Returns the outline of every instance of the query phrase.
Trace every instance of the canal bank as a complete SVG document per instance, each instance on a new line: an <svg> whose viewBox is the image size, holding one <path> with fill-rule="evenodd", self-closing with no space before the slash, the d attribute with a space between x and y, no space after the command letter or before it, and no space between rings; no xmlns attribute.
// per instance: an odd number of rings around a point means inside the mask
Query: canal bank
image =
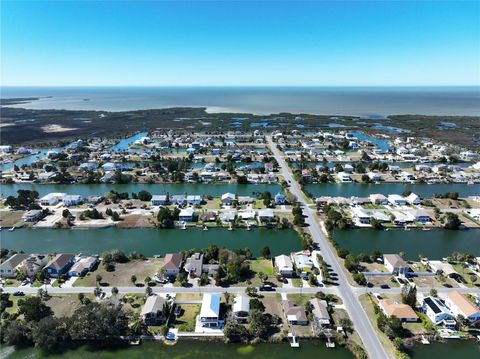
<svg viewBox="0 0 480 359"><path fill-rule="evenodd" d="M11 195L16 196L18 190L34 190L38 192L40 197L53 192L57 192L71 194L77 194L84 197L91 196L100 196L110 191L136 193L142 190L148 191L153 194L179 194L200 195L208 195L218 197L225 193L230 192L242 196L251 196L258 192L262 193L268 191L273 195L282 190L280 185L276 184L242 184L232 183L210 184L180 183L139 184L137 183L125 184L46 184L24 183L18 183L14 184L2 184L0 190L1 195L5 198Z"/></svg>
<svg viewBox="0 0 480 359"><path fill-rule="evenodd" d="M304 186L304 190L308 191L314 198L322 196L330 196L334 197L339 196L348 198L352 196L361 197L367 197L371 194L381 194L385 195L392 194L401 194L406 191L411 191L423 198L431 198L435 194L443 194L447 192L458 192L460 197L463 198L470 196L480 195L480 185L476 184L472 185L456 183L446 184L433 184L419 183L415 184L407 183L384 183L376 184L354 183L326 183L324 184L309 184Z"/></svg>
<svg viewBox="0 0 480 359"><path fill-rule="evenodd" d="M353 359L353 355L346 348L327 349L324 341L309 341L303 340L299 348L291 349L287 342L279 344L264 344L250 345L215 343L203 341L179 341L175 346L166 346L160 343L146 342L138 346L134 346L118 349L112 349L92 350L86 347L81 347L57 354L43 354L33 348L13 350L11 347L2 349L2 358L9 359L37 358L56 359L62 358L77 359L93 356L98 359L138 359L142 358L163 359L169 358L196 359L209 359L223 357L227 357L231 359L243 358L254 359L309 359L323 357L330 359Z"/></svg>
<svg viewBox="0 0 480 359"><path fill-rule="evenodd" d="M240 249L249 248L255 257L260 255L260 249L264 246L269 246L272 255L287 254L302 248L298 234L292 229L281 230L277 229L254 229L250 231L240 229L232 231L224 229L212 229L205 231L198 229L189 229L185 230L175 229L170 230L152 229L122 229L113 227L104 229L73 230L61 229L19 229L12 232L2 231L1 238L1 247L29 253L56 253L63 252L70 253L97 254L114 249L119 249L127 253L135 251L149 257L156 255L164 256L167 252L177 252L185 249L198 248L204 248L211 244L230 249Z"/></svg>
<svg viewBox="0 0 480 359"><path fill-rule="evenodd" d="M480 256L480 230L432 230L428 231L416 230L406 231L402 229L393 229L388 231L369 229L358 229L354 230L334 230L333 238L338 245L354 254L365 253L371 253L376 250L378 250L383 253L397 253L404 252L406 259L413 260L417 260L420 254L432 259L439 259L450 255L454 252L467 252L476 256Z"/></svg>

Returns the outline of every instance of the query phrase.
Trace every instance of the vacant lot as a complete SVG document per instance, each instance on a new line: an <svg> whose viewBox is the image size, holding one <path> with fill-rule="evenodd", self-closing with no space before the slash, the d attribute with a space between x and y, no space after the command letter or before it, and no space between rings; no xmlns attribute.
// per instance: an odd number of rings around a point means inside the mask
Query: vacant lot
<svg viewBox="0 0 480 359"><path fill-rule="evenodd" d="M182 331L193 332L195 329L195 323L197 315L200 313L200 305L196 304L181 304L181 312L179 316L174 318L171 322L171 326L179 329L177 330Z"/></svg>
<svg viewBox="0 0 480 359"><path fill-rule="evenodd" d="M83 305L78 298L78 294L63 294L61 295L51 295L49 299L45 301L45 304L50 307L53 311L56 317L68 317L72 315L75 311L77 309ZM94 301L94 297L93 294L84 294L84 298L88 298L92 301Z"/></svg>
<svg viewBox="0 0 480 359"><path fill-rule="evenodd" d="M162 259L150 259L148 260L134 260L127 263L117 263L115 266L115 271L111 272L106 271L103 265L100 265L98 269L82 278L79 278L73 285L79 287L85 286L87 287L96 286L96 276L99 275L102 277L101 286L133 286L131 279L132 275L135 275L137 279L137 285L144 285L144 280L147 276L152 277L158 272L162 263Z"/></svg>

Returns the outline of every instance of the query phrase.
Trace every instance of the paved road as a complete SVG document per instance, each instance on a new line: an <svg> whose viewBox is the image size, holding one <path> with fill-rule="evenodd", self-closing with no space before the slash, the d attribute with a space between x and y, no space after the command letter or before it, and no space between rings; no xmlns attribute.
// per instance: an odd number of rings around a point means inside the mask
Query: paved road
<svg viewBox="0 0 480 359"><path fill-rule="evenodd" d="M279 169L281 173L290 186L289 191L298 198L299 203L303 206L306 224L308 225L314 241L320 249L324 259L338 276L339 290L345 306L370 358L374 359L389 358L364 310L359 301L358 297L354 292L353 288L349 283L336 258L329 244L316 219L316 212L306 204L305 198L298 183L294 180L293 175L276 144L272 140L271 136L267 136L267 141L279 165Z"/></svg>

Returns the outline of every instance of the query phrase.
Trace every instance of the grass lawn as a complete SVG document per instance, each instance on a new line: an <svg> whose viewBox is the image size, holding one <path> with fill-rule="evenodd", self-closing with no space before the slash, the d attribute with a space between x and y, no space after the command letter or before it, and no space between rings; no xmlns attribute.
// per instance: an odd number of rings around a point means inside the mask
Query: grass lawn
<svg viewBox="0 0 480 359"><path fill-rule="evenodd" d="M199 293L177 293L175 297L175 300L178 301L184 301L197 300L201 301L203 297L203 295Z"/></svg>
<svg viewBox="0 0 480 359"><path fill-rule="evenodd" d="M474 281L476 282L472 282L471 277L472 273L474 275L468 268L464 268L461 264L454 264L453 266L456 271L461 275L466 282L467 287L473 287L477 284L478 285L480 285L480 279L476 275L475 278L478 278Z"/></svg>
<svg viewBox="0 0 480 359"><path fill-rule="evenodd" d="M82 306L82 305L78 298L78 294L74 293L69 294L59 294L51 295L49 299L45 301L45 304L50 307L53 311L56 317L60 317L71 316L75 310ZM86 299L88 297L92 301L94 301L94 297L93 294L84 294Z"/></svg>
<svg viewBox="0 0 480 359"><path fill-rule="evenodd" d="M193 332L195 329L195 323L197 315L200 313L200 304L180 304L182 309L180 315L171 321L171 326L178 329L180 331Z"/></svg>
<svg viewBox="0 0 480 359"><path fill-rule="evenodd" d="M25 225L25 223L22 219L23 213L25 212L21 211L2 211L0 215L0 226L1 226L5 229L10 228L15 225L17 227Z"/></svg>
<svg viewBox="0 0 480 359"><path fill-rule="evenodd" d="M305 307L305 304L311 300L313 297L314 299L314 295L308 294L288 294L287 296L289 300L290 300L295 304L298 306L303 307Z"/></svg>
<svg viewBox="0 0 480 359"><path fill-rule="evenodd" d="M80 287L84 286L88 287L92 287L96 286L96 276L99 275L102 277L101 285L104 286L108 285L117 287L121 286L125 287L132 286L131 277L134 274L137 278L137 285L144 285L144 279L148 276L153 277L158 271L162 262L162 259L150 259L148 260L134 260L127 263L117 263L115 266L115 271L111 272L106 271L103 265L99 265L98 269L91 273L88 273L85 277L77 279L73 285L73 286Z"/></svg>
<svg viewBox="0 0 480 359"><path fill-rule="evenodd" d="M18 310L18 301L23 297L16 297L12 295L9 295L9 299L12 303L12 306L6 308L6 312L10 314L13 314L17 312Z"/></svg>
<svg viewBox="0 0 480 359"><path fill-rule="evenodd" d="M251 260L250 263L251 270L257 273L259 272L263 272L265 274L269 276L273 276L276 274L272 264L272 261L267 259L254 259L256 260Z"/></svg>
<svg viewBox="0 0 480 359"><path fill-rule="evenodd" d="M9 287L16 287L20 286L21 282L19 280L15 279L5 279L5 281L4 286Z"/></svg>
<svg viewBox="0 0 480 359"><path fill-rule="evenodd" d="M295 287L299 288L303 287L303 283L301 279L299 278L292 278L292 285Z"/></svg>

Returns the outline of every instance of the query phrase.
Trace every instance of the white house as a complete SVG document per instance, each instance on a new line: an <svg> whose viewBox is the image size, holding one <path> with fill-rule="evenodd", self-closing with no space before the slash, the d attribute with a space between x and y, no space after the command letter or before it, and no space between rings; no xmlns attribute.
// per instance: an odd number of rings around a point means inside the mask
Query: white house
<svg viewBox="0 0 480 359"><path fill-rule="evenodd" d="M369 224L370 222L370 216L362 207L356 206L355 207L351 207L350 210L351 213L353 218L358 222L362 224Z"/></svg>
<svg viewBox="0 0 480 359"><path fill-rule="evenodd" d="M381 181L382 178L380 174L378 173L372 172L368 172L368 176L371 181L375 181L376 182Z"/></svg>
<svg viewBox="0 0 480 359"><path fill-rule="evenodd" d="M226 192L228 193L224 193L221 197L221 200L222 204L227 205L232 205L236 199L236 195L232 193Z"/></svg>
<svg viewBox="0 0 480 359"><path fill-rule="evenodd" d="M288 256L284 255L280 255L275 257L275 267L279 274L285 277L290 277L293 275L294 271L293 265L291 260Z"/></svg>
<svg viewBox="0 0 480 359"><path fill-rule="evenodd" d="M219 322L220 308L220 293L205 293L203 296L201 309L199 317L200 317L200 322L203 327L218 327Z"/></svg>
<svg viewBox="0 0 480 359"><path fill-rule="evenodd" d="M179 214L179 220L182 221L188 222L192 222L194 217L194 209L192 208L184 208L186 209L182 209Z"/></svg>
<svg viewBox="0 0 480 359"><path fill-rule="evenodd" d="M463 317L467 319L471 322L475 322L480 320L480 308L474 305L474 304L458 291L448 292L445 299L445 303L449 308L454 316L462 315Z"/></svg>
<svg viewBox="0 0 480 359"><path fill-rule="evenodd" d="M57 204L62 200L65 195L66 197L66 193L50 193L40 198L40 204L44 206L52 206Z"/></svg>
<svg viewBox="0 0 480 359"><path fill-rule="evenodd" d="M83 197L80 195L67 195L63 197L63 202L65 206L73 206L80 205L82 202L83 204Z"/></svg>
<svg viewBox="0 0 480 359"><path fill-rule="evenodd" d="M19 265L30 256L27 254L22 254L18 253L13 255L2 263L0 265L0 277L7 278L14 278L16 275L16 270Z"/></svg>
<svg viewBox="0 0 480 359"><path fill-rule="evenodd" d="M157 295L150 295L147 299L141 311L140 315L145 324L150 325L156 325L160 324L164 321L163 314L163 307L166 302L165 299Z"/></svg>
<svg viewBox="0 0 480 359"><path fill-rule="evenodd" d="M22 217L23 220L27 222L34 222L40 219L42 215L42 211L40 210L29 210L31 211L27 211Z"/></svg>
<svg viewBox="0 0 480 359"><path fill-rule="evenodd" d="M409 270L409 268L406 262L397 254L384 254L383 258L385 267L391 272L398 275L405 275Z"/></svg>
<svg viewBox="0 0 480 359"><path fill-rule="evenodd" d="M370 194L369 198L372 204L381 205L388 205L388 201L387 197L382 194Z"/></svg>
<svg viewBox="0 0 480 359"><path fill-rule="evenodd" d="M345 172L340 172L337 174L337 178L338 178L340 182L346 182L344 183L352 182L352 178L351 178L350 174L349 174Z"/></svg>
<svg viewBox="0 0 480 359"><path fill-rule="evenodd" d="M301 252L291 253L291 257L297 271L299 271L302 277L306 277L312 270L314 265L310 255L309 251L299 251Z"/></svg>
<svg viewBox="0 0 480 359"><path fill-rule="evenodd" d="M421 199L418 195L414 193L410 193L405 199L409 204L414 205L420 205L421 203Z"/></svg>
<svg viewBox="0 0 480 359"><path fill-rule="evenodd" d="M154 206L159 206L164 205L168 203L168 196L166 195L153 195L151 199L151 205Z"/></svg>
<svg viewBox="0 0 480 359"><path fill-rule="evenodd" d="M186 199L188 204L191 205L200 205L202 200L202 197L199 195L187 195L187 199Z"/></svg>
<svg viewBox="0 0 480 359"><path fill-rule="evenodd" d="M430 296L423 299L422 303L422 307L426 314L432 322L436 325L438 325L445 321L453 320L454 317L451 311L437 298Z"/></svg>
<svg viewBox="0 0 480 359"><path fill-rule="evenodd" d="M248 296L243 295L239 295L234 298L234 301L232 309L232 310L234 318L240 323L246 323L248 319L248 315L250 308L250 300Z"/></svg>
<svg viewBox="0 0 480 359"><path fill-rule="evenodd" d="M387 198L389 203L392 205L404 206L407 203L405 198L402 196L395 194L389 194Z"/></svg>

